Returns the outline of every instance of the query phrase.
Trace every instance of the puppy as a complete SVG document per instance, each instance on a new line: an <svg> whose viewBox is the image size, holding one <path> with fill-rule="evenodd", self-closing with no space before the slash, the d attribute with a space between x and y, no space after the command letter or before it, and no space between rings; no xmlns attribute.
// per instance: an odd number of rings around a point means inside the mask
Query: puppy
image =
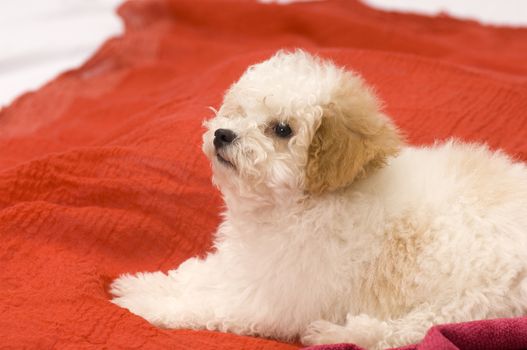
<svg viewBox="0 0 527 350"><path fill-rule="evenodd" d="M452 141L426 148L404 146L397 128L380 110L376 97L358 75L301 51L291 53L279 52L268 60L250 67L228 91L216 116L205 123L207 130L203 138L203 149L212 164L214 182L221 191L227 207L215 236L215 250L204 259L190 258L175 270L122 276L112 283L113 302L161 327L217 330L245 335L255 335L290 341L299 338L305 345L348 342L372 349L380 349L418 342L433 324L525 315L527 307L527 170L524 164L514 162L501 152L492 152L483 146Z"/></svg>

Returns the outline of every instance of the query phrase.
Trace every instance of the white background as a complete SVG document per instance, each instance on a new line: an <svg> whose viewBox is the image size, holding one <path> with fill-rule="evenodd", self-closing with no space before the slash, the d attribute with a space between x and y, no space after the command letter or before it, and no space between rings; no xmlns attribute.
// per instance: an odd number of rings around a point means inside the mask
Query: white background
<svg viewBox="0 0 527 350"><path fill-rule="evenodd" d="M7 104L20 94L29 90L34 90L63 71L79 66L109 37L122 32L122 23L115 13L115 9L122 0L0 0L0 106Z"/></svg>
<svg viewBox="0 0 527 350"><path fill-rule="evenodd" d="M123 0L0 0L0 107L9 103L21 93L36 89L63 71L76 67L89 58L106 39L122 32L122 25L114 10ZM527 0L362 0L368 4L376 8L434 15L440 12L444 12L456 17L474 19L487 24L527 26ZM272 2L286 4L295 0L258 0L264 3Z"/></svg>

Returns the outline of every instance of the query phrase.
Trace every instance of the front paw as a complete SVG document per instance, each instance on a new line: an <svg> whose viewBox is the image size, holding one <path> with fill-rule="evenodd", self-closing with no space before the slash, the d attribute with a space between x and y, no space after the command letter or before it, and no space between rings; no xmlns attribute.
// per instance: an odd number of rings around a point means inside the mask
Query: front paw
<svg viewBox="0 0 527 350"><path fill-rule="evenodd" d="M110 286L110 293L114 296L112 303L127 309L131 312L145 319L154 325L165 328L181 328L181 317L182 313L178 296L180 294L175 280L171 277L161 272L156 272L152 273L139 273L135 275L126 274L116 279Z"/></svg>
<svg viewBox="0 0 527 350"><path fill-rule="evenodd" d="M347 333L346 329L342 326L326 321L322 320L318 320L313 322L309 324L301 335L301 343L307 346L323 344L329 344L342 343L346 342L346 337Z"/></svg>
<svg viewBox="0 0 527 350"><path fill-rule="evenodd" d="M158 272L144 273L138 273L135 275L125 274L113 281L110 287L110 293L115 296L118 297L134 295L143 295L147 294L150 295L169 296L176 297L179 293L178 286L174 278L159 271Z"/></svg>
<svg viewBox="0 0 527 350"><path fill-rule="evenodd" d="M303 344L308 345L347 343L352 343L367 349L373 349L382 348L381 343L386 334L387 328L386 324L383 322L365 315L348 315L345 326L338 325L333 323L321 320L312 322L306 329L302 335L301 340Z"/></svg>
<svg viewBox="0 0 527 350"><path fill-rule="evenodd" d="M127 309L132 313L143 318L152 324L158 327L171 329L178 328L186 328L186 324L182 318L185 314L177 309L177 300L173 298L144 295L129 295L113 298L111 302L123 308Z"/></svg>

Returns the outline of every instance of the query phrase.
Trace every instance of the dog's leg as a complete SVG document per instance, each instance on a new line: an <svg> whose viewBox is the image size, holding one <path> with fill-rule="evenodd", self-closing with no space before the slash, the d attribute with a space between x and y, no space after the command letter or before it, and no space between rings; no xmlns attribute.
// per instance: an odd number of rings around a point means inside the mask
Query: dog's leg
<svg viewBox="0 0 527 350"><path fill-rule="evenodd" d="M414 311L402 318L395 320L384 321L365 315L354 315L348 314L345 325L339 325L324 321L316 321L310 324L302 336L302 342L306 345L341 343L353 343L367 349L378 350L405 345L417 342L423 338L427 331L435 322L436 316L428 310L422 309Z"/></svg>
<svg viewBox="0 0 527 350"><path fill-rule="evenodd" d="M374 349L377 345L388 333L389 329L387 323L365 315L354 315L348 314L345 325L340 325L323 320L319 320L311 323L306 329L301 336L301 340L304 345L332 344L341 343L351 343L362 346L367 349Z"/></svg>
<svg viewBox="0 0 527 350"><path fill-rule="evenodd" d="M174 329L199 329L216 330L244 335L272 335L277 334L276 327L272 321L267 319L265 313L260 313L262 307L250 308L251 298L244 294L247 286L234 283L232 277L235 267L226 263L220 253L208 254L206 259L193 258L186 261L176 269L168 272L139 273L135 275L124 275L115 280L110 287L110 293L114 296L112 302L147 320L158 327Z"/></svg>
<svg viewBox="0 0 527 350"><path fill-rule="evenodd" d="M221 271L215 271L216 262L214 255L209 255L207 259L203 260L195 258L190 259L185 262L176 270L169 271L167 275L163 272L141 273L134 275L124 275L115 280L110 287L110 293L114 296L112 302L144 318L154 325L165 328L182 328L205 329L214 324L215 310L215 305L218 301L214 294Z"/></svg>
<svg viewBox="0 0 527 350"><path fill-rule="evenodd" d="M490 297L484 303L485 298L472 298L466 297L444 305L422 305L399 319L381 320L365 315L348 315L345 325L338 325L322 320L311 323L302 334L302 342L307 345L334 343L353 343L368 349L384 349L419 342L423 338L430 327L437 324L467 321L520 313L520 308L505 307L497 310L491 305L505 305L504 300L497 300Z"/></svg>

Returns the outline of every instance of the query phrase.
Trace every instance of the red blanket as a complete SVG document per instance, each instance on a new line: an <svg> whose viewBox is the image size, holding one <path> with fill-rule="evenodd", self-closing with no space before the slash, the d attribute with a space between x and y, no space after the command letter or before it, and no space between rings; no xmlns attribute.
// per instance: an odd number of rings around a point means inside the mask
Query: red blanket
<svg viewBox="0 0 527 350"><path fill-rule="evenodd" d="M119 11L126 24L126 34L106 42L96 55L79 69L67 72L36 92L25 95L0 112L0 347L40 349L52 348L93 349L109 348L234 349L293 349L299 346L221 333L158 329L108 301L107 288L109 281L124 272L163 270L174 268L188 257L208 251L212 234L219 221L221 198L210 182L210 169L200 150L201 121L212 115L207 106L218 106L223 92L249 64L268 57L278 48L301 47L359 71L376 88L390 114L415 145L452 136L489 143L493 147L500 147L520 159L527 160L527 30L485 27L473 22L377 12L354 1L325 1L282 6L231 0L144 0L125 4ZM527 325L524 319L477 323L475 327L455 326L434 329L426 341L439 341L434 349L455 349L454 344L470 344L462 349L486 348L517 349L526 346ZM493 342L497 347L481 346L482 338Z"/></svg>

